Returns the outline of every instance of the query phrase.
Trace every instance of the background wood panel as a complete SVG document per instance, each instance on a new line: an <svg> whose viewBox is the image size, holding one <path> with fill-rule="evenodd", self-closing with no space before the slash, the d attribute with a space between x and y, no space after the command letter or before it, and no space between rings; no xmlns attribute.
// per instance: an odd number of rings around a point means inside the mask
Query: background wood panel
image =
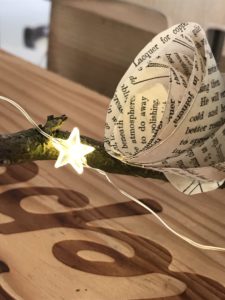
<svg viewBox="0 0 225 300"><path fill-rule="evenodd" d="M197 0L199 1L191 0L187 1L171 0L170 1L164 0L153 0L149 1L141 0L118 0L122 2L127 2L131 4L139 5L148 9L155 10L163 14L166 18L168 22L169 27L178 23L186 22L190 22L190 21L199 23L202 27L206 30L210 28L225 30L225 22L224 1L222 0L212 1L214 0Z"/></svg>
<svg viewBox="0 0 225 300"><path fill-rule="evenodd" d="M186 244L169 233L150 215L121 195L100 175L92 170L85 170L84 175L79 176L69 167L54 170L54 162L45 161L18 166L13 166L6 169L1 168L0 179L0 299L49 300L72 300L165 299L225 299L225 254L200 251ZM44 123L47 115L65 113L70 118L64 127L69 130L76 126L80 127L81 133L99 139L103 138L105 117L109 99L101 95L5 53L0 51L0 94L17 100L32 116L39 123ZM168 183L125 176L110 176L119 186L138 198L142 199L158 212L167 222L180 232L200 242L225 247L225 213L224 190L219 190L201 195L189 197L178 192ZM0 103L0 133L6 133L18 131L30 127L26 120L12 107L4 103Z"/></svg>
<svg viewBox="0 0 225 300"><path fill-rule="evenodd" d="M88 0L84 1L74 0L52 0L52 7L49 42L48 59L48 68L53 71L65 77L78 82L107 96L112 97L119 80L128 68L131 62L142 48L158 33L167 28L166 18L160 13L131 4L123 3L112 0Z"/></svg>

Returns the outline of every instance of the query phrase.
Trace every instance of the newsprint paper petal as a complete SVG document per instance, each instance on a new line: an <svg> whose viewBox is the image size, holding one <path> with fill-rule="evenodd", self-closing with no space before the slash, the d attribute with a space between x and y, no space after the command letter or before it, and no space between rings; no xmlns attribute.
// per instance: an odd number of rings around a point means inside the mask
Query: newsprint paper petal
<svg viewBox="0 0 225 300"><path fill-rule="evenodd" d="M104 145L107 152L114 157L129 164L145 168L158 170L164 173L168 179L178 190L188 194L193 194L210 191L219 187L225 179L225 88L224 81L219 71L204 32L198 24L192 23L183 23L176 25L156 36L137 56L119 83L109 106L106 119Z"/></svg>

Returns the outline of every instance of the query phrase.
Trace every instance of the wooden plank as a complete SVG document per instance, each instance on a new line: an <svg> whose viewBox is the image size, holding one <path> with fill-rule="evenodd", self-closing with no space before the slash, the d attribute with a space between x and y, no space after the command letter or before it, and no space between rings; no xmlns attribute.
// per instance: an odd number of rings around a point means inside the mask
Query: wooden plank
<svg viewBox="0 0 225 300"><path fill-rule="evenodd" d="M132 5L138 5L147 10L154 11L154 10L162 14L166 17L168 23L168 27L172 26L179 23L192 21L198 23L206 32L206 34L208 30L218 30L225 31L225 25L224 18L225 20L224 0L217 0L216 2L212 2L212 0L197 0L199 1L191 0L187 1L173 0L168 1L164 0L153 0L149 1L143 0L119 0L122 2L128 3ZM224 73L225 69L225 45L223 48L222 55L218 63L219 70Z"/></svg>
<svg viewBox="0 0 225 300"><path fill-rule="evenodd" d="M108 1L96 1L54 0L52 4L52 9L50 33L48 57L48 65L49 69L70 79L78 82L101 93L111 97L120 79L138 52L158 33L167 27L166 19L160 13L145 9L141 7L112 0Z"/></svg>
<svg viewBox="0 0 225 300"><path fill-rule="evenodd" d="M47 300L71 300L166 299L204 299L213 300L225 299L225 254L201 251L190 246L169 233L151 216L120 194L100 175L93 170L85 170L84 175L79 176L69 167L54 170L54 163L49 161L32 164L1 168L0 181L0 299ZM38 123L44 123L46 115L66 113L70 118L65 126L69 130L76 126L80 127L82 133L99 139L103 138L104 123L108 102L105 97L60 77L0 51L0 94L16 99L32 116ZM110 176L117 185L138 198L142 199L176 230L202 243L225 246L224 191L220 190L205 194L188 197L178 192L168 183L125 176ZM0 103L1 107L0 133L15 132L29 127L28 123L15 109L4 103Z"/></svg>
<svg viewBox="0 0 225 300"><path fill-rule="evenodd" d="M190 22L190 21L198 23L206 30L210 29L216 29L225 30L225 25L224 20L225 16L224 7L224 0L217 0L215 3L211 0L197 0L199 1L191 0L187 1L173 0L168 1L164 0L153 0L149 1L141 0L119 0L122 2L126 2L130 4L138 5L147 9L155 10L163 14L167 18L169 26L184 22Z"/></svg>

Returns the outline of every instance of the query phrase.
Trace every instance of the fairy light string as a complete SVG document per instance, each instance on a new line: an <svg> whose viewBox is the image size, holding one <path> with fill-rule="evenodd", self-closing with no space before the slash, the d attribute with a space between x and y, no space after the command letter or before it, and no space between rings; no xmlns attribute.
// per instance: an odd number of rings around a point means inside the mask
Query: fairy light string
<svg viewBox="0 0 225 300"><path fill-rule="evenodd" d="M4 101L9 103L19 110L23 115L38 131L42 135L51 141L54 148L59 151L59 155L55 165L56 168L70 164L75 170L79 174L83 174L83 168L86 167L93 169L105 177L108 182L120 193L137 204L142 207L153 215L165 228L173 234L187 243L197 248L204 250L214 251L225 252L225 248L216 246L206 245L196 242L175 230L170 226L159 216L149 207L136 198L131 195L117 186L109 177L104 171L90 167L87 164L85 156L95 150L95 148L90 146L85 145L80 142L80 136L78 128L74 128L71 133L67 140L56 138L43 131L25 110L16 102L4 96L0 96L0 100Z"/></svg>
<svg viewBox="0 0 225 300"><path fill-rule="evenodd" d="M24 109L16 102L4 96L0 96L0 100L4 101L9 103L19 110L24 116L38 131L38 132L51 141L55 149L59 151L59 155L54 167L58 168L67 164L71 164L78 174L83 174L83 166L86 165L86 160L85 155L86 155L94 151L94 147L89 146L85 145L80 142L80 136L78 128L74 128L71 133L67 140L56 138L50 135L41 129L38 125Z"/></svg>

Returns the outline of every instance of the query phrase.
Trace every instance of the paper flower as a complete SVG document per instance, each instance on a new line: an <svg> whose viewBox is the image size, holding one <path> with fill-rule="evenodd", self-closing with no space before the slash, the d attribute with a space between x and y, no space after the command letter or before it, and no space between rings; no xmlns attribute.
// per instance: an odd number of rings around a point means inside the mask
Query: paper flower
<svg viewBox="0 0 225 300"><path fill-rule="evenodd" d="M174 26L155 37L137 56L121 80L110 103L106 120L104 145L107 152L111 155L127 163L145 168L152 168L163 172L174 186L185 193L192 194L215 189L222 184L225 178L225 137L225 91L224 82L219 71L203 30L198 24L190 23L183 23Z"/></svg>

